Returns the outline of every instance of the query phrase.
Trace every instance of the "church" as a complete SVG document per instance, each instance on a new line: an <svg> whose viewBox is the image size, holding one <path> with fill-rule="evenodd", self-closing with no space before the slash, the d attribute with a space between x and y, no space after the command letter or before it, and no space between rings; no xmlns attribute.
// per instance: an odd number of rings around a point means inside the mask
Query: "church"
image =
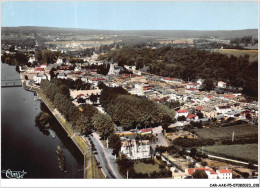
<svg viewBox="0 0 260 188"><path fill-rule="evenodd" d="M123 67L119 66L115 66L113 60L113 58L110 63L110 68L108 74L109 75L119 75L120 71L123 71L124 70Z"/></svg>

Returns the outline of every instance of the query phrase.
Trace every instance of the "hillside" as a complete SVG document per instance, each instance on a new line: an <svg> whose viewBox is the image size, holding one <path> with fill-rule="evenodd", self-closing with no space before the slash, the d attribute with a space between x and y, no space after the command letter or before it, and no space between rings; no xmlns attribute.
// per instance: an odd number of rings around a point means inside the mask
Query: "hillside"
<svg viewBox="0 0 260 188"><path fill-rule="evenodd" d="M60 28L48 27L26 26L22 26L20 27L2 27L2 32L9 31L25 31L48 32L56 32L54 33L65 32L73 32L92 35L93 34L117 35L143 36L144 36L156 38L169 38L167 37L176 38L190 38L217 37L222 39L226 39L237 38L245 36L251 36L254 38L258 38L258 30L256 29L234 30L224 30L209 31L187 30L134 30L128 31L124 30L120 31L112 30L97 30L93 29L73 28Z"/></svg>
<svg viewBox="0 0 260 188"><path fill-rule="evenodd" d="M256 97L258 92L258 65L257 61L253 62L249 62L249 56L242 57L228 56L218 53L192 48L173 48L169 46L157 49L143 48L125 47L119 50L111 52L99 57L102 59L110 60L112 59L120 65L136 65L136 69L142 68L144 66L150 66L150 73L166 77L181 78L184 80L189 80L201 78L206 79L211 79L215 82L220 80L225 81L231 86L236 87L242 87L245 94Z"/></svg>

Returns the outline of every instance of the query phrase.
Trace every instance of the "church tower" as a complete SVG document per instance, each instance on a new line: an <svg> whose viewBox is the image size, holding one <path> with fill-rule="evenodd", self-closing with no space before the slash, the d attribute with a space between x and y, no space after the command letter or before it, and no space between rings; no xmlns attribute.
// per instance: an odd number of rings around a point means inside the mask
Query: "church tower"
<svg viewBox="0 0 260 188"><path fill-rule="evenodd" d="M113 58L110 63L110 68L108 74L108 75L112 75L115 74L114 71L114 65Z"/></svg>

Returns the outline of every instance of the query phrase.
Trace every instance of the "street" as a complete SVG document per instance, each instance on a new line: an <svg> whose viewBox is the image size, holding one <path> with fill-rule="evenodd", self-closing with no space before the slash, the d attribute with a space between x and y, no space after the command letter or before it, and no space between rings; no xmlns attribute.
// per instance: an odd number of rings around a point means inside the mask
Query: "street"
<svg viewBox="0 0 260 188"><path fill-rule="evenodd" d="M112 155L112 149L106 148L103 145L99 139L100 139L99 135L98 134L94 132L90 137L90 138L93 142L97 151L97 155L98 161L100 164L104 172L107 176L107 178L114 179L123 179L123 178L120 174L117 169L117 166L115 156Z"/></svg>

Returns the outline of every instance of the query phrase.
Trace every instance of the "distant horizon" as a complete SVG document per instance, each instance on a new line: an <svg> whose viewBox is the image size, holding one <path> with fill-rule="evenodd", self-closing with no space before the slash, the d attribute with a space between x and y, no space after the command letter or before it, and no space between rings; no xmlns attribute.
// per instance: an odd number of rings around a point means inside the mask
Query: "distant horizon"
<svg viewBox="0 0 260 188"><path fill-rule="evenodd" d="M32 1L7 1L1 3L1 27L31 26L84 29L122 31L151 30L183 30L214 31L237 30L244 30L250 28L258 28L258 1L195 1L190 2L186 1L119 1L115 2L111 1L58 1L54 2Z"/></svg>
<svg viewBox="0 0 260 188"><path fill-rule="evenodd" d="M127 29L129 30L120 30L104 29L100 29L84 28L79 28L67 27L63 27L47 26L31 26L33 25L29 26L30 25L26 26L1 26L1 28L13 28L26 27L30 27L47 28L63 29L67 29L82 30L91 30L108 31L231 31L248 30L258 30L258 28L254 28L238 29L231 29L223 30L225 29L217 30L194 30L196 29L190 30L182 30L176 29L168 30L164 29L164 30L157 29L153 29L145 30L146 29L133 30Z"/></svg>

